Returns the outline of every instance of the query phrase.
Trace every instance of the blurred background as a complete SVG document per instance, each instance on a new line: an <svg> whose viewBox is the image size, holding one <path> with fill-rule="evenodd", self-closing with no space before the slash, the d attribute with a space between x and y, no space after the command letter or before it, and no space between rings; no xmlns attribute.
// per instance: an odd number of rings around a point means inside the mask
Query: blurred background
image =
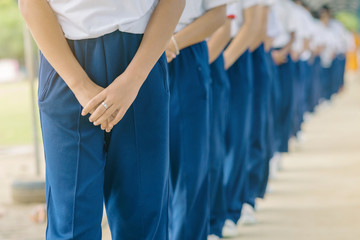
<svg viewBox="0 0 360 240"><path fill-rule="evenodd" d="M273 193L262 205L262 211L259 216L259 226L244 230L245 239L306 239L323 239L314 236L329 236L325 239L360 239L360 214L355 214L360 208L360 188L358 190L360 165L360 76L358 72L359 36L360 0L307 0L308 4L315 10L328 3L337 18L353 33L357 43L357 50L348 53L346 80L346 87L331 106L319 110L305 128L306 138L302 144L296 143L292 144L293 154L286 158L283 172L278 180L272 184ZM44 161L36 100L37 96L38 49L31 38L18 11L16 0L0 0L0 204L0 240L40 240L44 238L46 216L42 215L44 197L43 195ZM107 229L105 228L104 238L108 237ZM333 236L328 233L332 231L336 231Z"/></svg>

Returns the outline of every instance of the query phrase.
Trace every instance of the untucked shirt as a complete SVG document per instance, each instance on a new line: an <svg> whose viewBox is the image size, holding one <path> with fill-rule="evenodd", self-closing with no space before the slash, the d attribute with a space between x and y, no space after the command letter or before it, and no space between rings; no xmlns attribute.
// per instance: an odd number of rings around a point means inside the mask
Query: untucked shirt
<svg viewBox="0 0 360 240"><path fill-rule="evenodd" d="M236 1L234 0L186 0L186 5L183 13L180 19L175 31L178 32L185 28L188 25L194 21L208 11L212 9Z"/></svg>
<svg viewBox="0 0 360 240"><path fill-rule="evenodd" d="M96 38L112 32L118 30L125 32L140 34L144 33L149 20L159 0L76 0L72 1L66 0L48 0L50 6L54 12L61 26L66 38L74 40Z"/></svg>

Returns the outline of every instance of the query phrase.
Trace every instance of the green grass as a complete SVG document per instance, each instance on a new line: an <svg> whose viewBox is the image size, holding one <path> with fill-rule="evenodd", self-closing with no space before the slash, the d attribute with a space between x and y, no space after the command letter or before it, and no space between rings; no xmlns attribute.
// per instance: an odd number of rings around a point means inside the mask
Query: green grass
<svg viewBox="0 0 360 240"><path fill-rule="evenodd" d="M28 81L18 81L20 82L4 83L0 83L0 146L8 146L30 144L33 142L32 127L31 102L30 95L30 87ZM38 110L36 110L37 119L39 122Z"/></svg>

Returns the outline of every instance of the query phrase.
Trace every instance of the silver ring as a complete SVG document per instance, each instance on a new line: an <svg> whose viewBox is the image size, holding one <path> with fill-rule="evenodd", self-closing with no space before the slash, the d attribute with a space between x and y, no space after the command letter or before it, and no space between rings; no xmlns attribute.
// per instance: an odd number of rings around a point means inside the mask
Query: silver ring
<svg viewBox="0 0 360 240"><path fill-rule="evenodd" d="M107 110L109 107L105 102L103 102L101 103L103 107Z"/></svg>

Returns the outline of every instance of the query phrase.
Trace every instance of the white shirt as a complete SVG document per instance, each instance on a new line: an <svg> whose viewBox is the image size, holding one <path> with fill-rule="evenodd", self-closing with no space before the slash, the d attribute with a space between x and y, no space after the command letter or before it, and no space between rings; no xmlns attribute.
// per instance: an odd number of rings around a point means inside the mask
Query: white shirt
<svg viewBox="0 0 360 240"><path fill-rule="evenodd" d="M232 37L236 37L235 36L238 32L243 24L244 20L243 15L243 11L247 9L256 5L261 4L261 1L263 0L240 0L240 1L228 5L227 10L227 14L229 15L233 15L236 17L235 18L232 22L232 26L231 33Z"/></svg>
<svg viewBox="0 0 360 240"><path fill-rule="evenodd" d="M145 29L154 9L157 4L158 0L72 0L47 0L58 19L66 38L74 40L94 38L99 37L117 30L132 33L144 33Z"/></svg>
<svg viewBox="0 0 360 240"><path fill-rule="evenodd" d="M299 5L295 4L293 4L293 14L296 14L297 20L296 24L295 41L292 47L292 50L299 53L302 53L301 58L301 60L305 61L309 60L311 56L311 52L307 51L303 52L304 48L305 40L309 39L310 40L311 40L313 36L313 32L312 25L313 18L309 12L306 9Z"/></svg>
<svg viewBox="0 0 360 240"><path fill-rule="evenodd" d="M296 16L293 12L293 8L292 8L291 4L294 4L289 0L277 0L274 5L273 9L274 9L275 16L279 25L279 33L278 35L274 40L273 48L281 48L285 46L291 39L291 33L296 31L296 27L297 21Z"/></svg>
<svg viewBox="0 0 360 240"><path fill-rule="evenodd" d="M321 33L324 41L324 45L325 47L324 51L320 54L322 66L325 68L329 68L331 67L334 55L335 54L337 53L337 48L336 35L334 31L328 26L325 26L325 25L321 23L323 27L323 29Z"/></svg>
<svg viewBox="0 0 360 240"><path fill-rule="evenodd" d="M273 7L270 7L267 24L267 36L274 39L281 33L280 26L280 22L279 24L277 17L276 19L275 13Z"/></svg>
<svg viewBox="0 0 360 240"><path fill-rule="evenodd" d="M348 50L349 49L348 42L348 32L342 24L338 21L334 19L332 19L330 23L330 27L336 35L337 39L336 38L337 43L338 53L345 54Z"/></svg>
<svg viewBox="0 0 360 240"><path fill-rule="evenodd" d="M235 1L236 0L186 0L186 5L183 13L176 28L175 32L178 32L185 28L188 25L208 11L212 9Z"/></svg>

